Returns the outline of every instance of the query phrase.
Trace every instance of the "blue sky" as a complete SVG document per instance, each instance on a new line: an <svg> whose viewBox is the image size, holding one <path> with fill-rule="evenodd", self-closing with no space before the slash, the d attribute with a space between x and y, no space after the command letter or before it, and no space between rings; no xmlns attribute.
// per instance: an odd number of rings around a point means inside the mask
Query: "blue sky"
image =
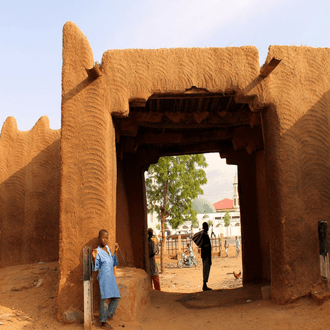
<svg viewBox="0 0 330 330"><path fill-rule="evenodd" d="M109 49L140 48L200 47L219 47L253 45L260 50L260 65L264 63L269 45L305 45L315 47L328 47L330 43L330 21L329 17L330 1L320 0L313 1L297 0L234 0L228 1L216 0L169 0L165 2L152 0L96 0L36 1L11 0L2 2L0 13L0 58L1 64L0 95L1 99L0 124L9 116L15 116L20 130L29 130L42 115L48 115L51 129L60 129L61 98L62 28L66 21L74 21L89 40L94 53L94 60L101 61L103 52Z"/></svg>

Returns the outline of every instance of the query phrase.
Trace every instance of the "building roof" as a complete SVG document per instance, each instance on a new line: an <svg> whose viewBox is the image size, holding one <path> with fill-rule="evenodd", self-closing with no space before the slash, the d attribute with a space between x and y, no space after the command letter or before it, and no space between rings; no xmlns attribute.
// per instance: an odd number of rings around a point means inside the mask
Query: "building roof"
<svg viewBox="0 0 330 330"><path fill-rule="evenodd" d="M213 205L207 200L202 198L198 198L192 202L193 206L193 207L197 212L198 214L211 213L215 213L216 211Z"/></svg>
<svg viewBox="0 0 330 330"><path fill-rule="evenodd" d="M213 205L216 210L227 209L232 209L233 207L233 200L226 198L224 199L223 199L213 204Z"/></svg>

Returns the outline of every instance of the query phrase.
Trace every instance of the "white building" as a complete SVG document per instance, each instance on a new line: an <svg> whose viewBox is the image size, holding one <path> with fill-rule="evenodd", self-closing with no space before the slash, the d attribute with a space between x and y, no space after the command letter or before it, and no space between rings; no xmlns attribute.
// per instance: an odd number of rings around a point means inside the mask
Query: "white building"
<svg viewBox="0 0 330 330"><path fill-rule="evenodd" d="M238 180L237 175L235 175L233 184L234 192L233 199L226 198L219 201L213 204L213 205L208 201L206 199L200 198L194 201L194 206L197 212L198 212L197 216L199 224L199 228L201 228L204 221L208 222L211 221L213 222L213 231L218 238L222 234L227 237L241 236L240 215L239 201L238 188ZM230 225L227 227L225 227L224 222L224 218L227 211L230 218ZM210 235L212 231L212 227L211 226L209 233Z"/></svg>
<svg viewBox="0 0 330 330"><path fill-rule="evenodd" d="M213 232L218 238L222 233L224 237L230 237L241 236L240 215L238 187L238 180L237 175L235 175L233 185L234 190L233 199L226 198L217 202L212 205L209 201L203 198L199 198L193 201L193 206L197 213L198 227L193 229L193 233L194 233L202 229L202 222L213 222ZM160 222L156 213L148 214L148 228L152 228L157 235L160 233ZM172 235L177 230L184 230L191 231L191 221L187 221L181 225L176 230L172 229L167 220L167 227ZM226 228L224 222L224 218L227 211L230 217L230 225ZM212 232L212 225L209 230L210 236Z"/></svg>

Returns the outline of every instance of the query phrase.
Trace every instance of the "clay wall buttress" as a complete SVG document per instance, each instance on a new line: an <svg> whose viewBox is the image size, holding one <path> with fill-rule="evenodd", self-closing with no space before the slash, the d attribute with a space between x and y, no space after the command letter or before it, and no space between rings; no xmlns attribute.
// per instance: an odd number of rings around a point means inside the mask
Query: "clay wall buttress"
<svg viewBox="0 0 330 330"><path fill-rule="evenodd" d="M118 253L118 257L120 265L127 266L134 266L134 252L132 246L131 232L130 221L130 212L126 188L125 187L125 178L123 166L123 163L118 157L117 162L117 196L116 200L117 204L116 219L116 233L117 241L120 247L120 252Z"/></svg>
<svg viewBox="0 0 330 330"><path fill-rule="evenodd" d="M73 23L67 22L63 30L63 60L62 83L62 122L61 155L62 166L61 173L60 222L60 256L59 260L60 274L58 304L58 317L63 319L63 313L68 310L80 311L83 306L82 265L82 250L85 245L98 246L97 237L100 229L106 229L109 234L109 247L113 252L116 235L116 167L115 133L111 115L104 102L105 98L103 94L102 77L95 79L88 78L85 68L92 68L94 64L92 51L86 38Z"/></svg>
<svg viewBox="0 0 330 330"><path fill-rule="evenodd" d="M269 200L269 215L272 233L271 251L272 263L272 299L277 302L284 303L291 300L309 293L311 286L320 280L318 240L318 220L329 220L330 208L330 125L329 121L330 97L330 63L330 50L301 47L271 46L267 61L274 57L283 59L280 65L267 79L265 98L266 103L270 104L270 108L263 112L263 120L265 136L266 168L267 183Z"/></svg>
<svg viewBox="0 0 330 330"><path fill-rule="evenodd" d="M125 154L123 160L125 181L127 197L129 207L131 238L134 262L134 267L145 269L148 273L149 260L147 251L147 219L146 198L144 177L144 173L138 159L137 154Z"/></svg>
<svg viewBox="0 0 330 330"><path fill-rule="evenodd" d="M8 117L2 128L0 139L0 267L16 264L44 261L53 261L58 259L59 225L60 166L60 130L50 130L48 118L44 116L40 118L36 124L29 132L18 131L16 121L13 117Z"/></svg>
<svg viewBox="0 0 330 330"><path fill-rule="evenodd" d="M240 206L241 218L242 253L243 269L244 276L243 277L244 284L251 282L258 281L263 278L262 265L262 257L260 249L260 231L258 217L256 177L255 154L250 155L245 152L240 152L238 164L238 182Z"/></svg>
<svg viewBox="0 0 330 330"><path fill-rule="evenodd" d="M256 162L256 180L257 202L258 218L260 237L260 243L262 262L262 269L263 279L270 281L271 280L270 241L270 229L271 231L268 215L268 202L267 189L265 167L265 152L266 151L262 150L257 152L255 156Z"/></svg>

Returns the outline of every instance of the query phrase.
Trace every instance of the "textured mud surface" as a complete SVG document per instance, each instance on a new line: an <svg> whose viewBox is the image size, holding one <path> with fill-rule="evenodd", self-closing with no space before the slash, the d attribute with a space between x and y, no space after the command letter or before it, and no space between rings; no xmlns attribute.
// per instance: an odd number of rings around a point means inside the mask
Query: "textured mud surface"
<svg viewBox="0 0 330 330"><path fill-rule="evenodd" d="M58 260L59 232L60 167L60 130L50 130L48 118L45 116L40 118L36 124L30 131L24 132L17 129L16 120L12 117L8 117L2 128L0 139L0 261L0 266L40 261L49 261Z"/></svg>

